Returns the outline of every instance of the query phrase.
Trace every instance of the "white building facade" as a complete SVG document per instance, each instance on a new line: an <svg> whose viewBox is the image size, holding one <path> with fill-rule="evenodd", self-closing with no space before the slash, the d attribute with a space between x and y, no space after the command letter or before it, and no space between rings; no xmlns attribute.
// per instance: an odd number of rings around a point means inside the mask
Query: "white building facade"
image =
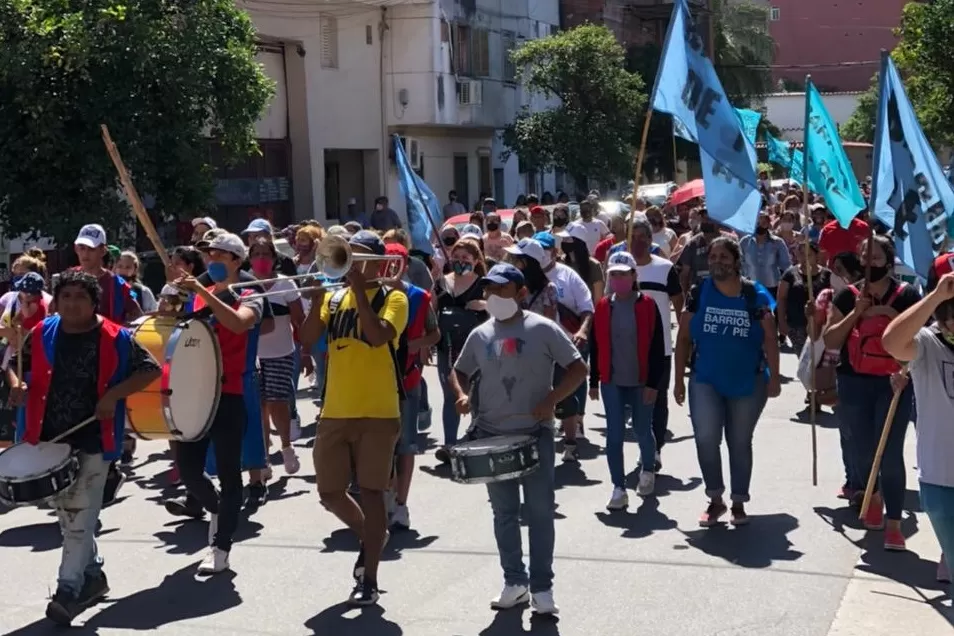
<svg viewBox="0 0 954 636"><path fill-rule="evenodd" d="M238 5L249 12L262 42L259 58L277 86L276 96L257 126L259 139L285 146L289 154L287 188L294 219L315 218L328 224L347 217L350 202L359 211L369 211L377 195L388 195L392 208L405 215L404 198L399 188L391 150L391 135L402 136L419 173L443 203L449 190L457 190L460 201L471 208L481 193L495 197L500 207L510 207L519 193L556 191L564 187L561 174L523 173L516 155L504 161L500 130L516 117L521 107L543 108L549 105L518 86L508 52L526 40L551 34L559 25L559 0L338 0L330 4L308 0L275 3L268 0L238 0Z"/></svg>

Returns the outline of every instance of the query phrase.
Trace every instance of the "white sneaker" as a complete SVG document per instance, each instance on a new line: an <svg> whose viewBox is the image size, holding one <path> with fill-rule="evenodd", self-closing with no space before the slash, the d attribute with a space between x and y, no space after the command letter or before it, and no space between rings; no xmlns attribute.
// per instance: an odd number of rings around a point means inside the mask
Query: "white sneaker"
<svg viewBox="0 0 954 636"><path fill-rule="evenodd" d="M287 475L292 475L296 473L300 470L300 463L293 447L288 447L281 450L284 468Z"/></svg>
<svg viewBox="0 0 954 636"><path fill-rule="evenodd" d="M562 458L563 462L569 462L578 463L579 461L576 445L565 444L565 446Z"/></svg>
<svg viewBox="0 0 954 636"><path fill-rule="evenodd" d="M409 511L407 505L396 504L393 512L390 518L391 522L391 525L406 530L410 528Z"/></svg>
<svg viewBox="0 0 954 636"><path fill-rule="evenodd" d="M555 602L552 590L541 592L533 593L531 597L531 608L533 612L538 614L555 615L559 613L559 609Z"/></svg>
<svg viewBox="0 0 954 636"><path fill-rule="evenodd" d="M628 494L624 488L614 488L610 499L606 506L607 510L622 510L628 507L629 502L628 498Z"/></svg>
<svg viewBox="0 0 954 636"><path fill-rule="evenodd" d="M529 592L528 587L523 585L505 585L500 594L496 598L492 599L490 605L492 609L509 609L526 602L528 600Z"/></svg>
<svg viewBox="0 0 954 636"><path fill-rule="evenodd" d="M301 437L301 424L299 418L291 418L290 423L290 431L289 438L291 442L298 441Z"/></svg>
<svg viewBox="0 0 954 636"><path fill-rule="evenodd" d="M211 548L218 526L218 514L211 514L208 524L208 544Z"/></svg>
<svg viewBox="0 0 954 636"><path fill-rule="evenodd" d="M637 494L642 497L647 497L652 495L654 491L655 481L655 473L651 471L641 470L637 490Z"/></svg>
<svg viewBox="0 0 954 636"><path fill-rule="evenodd" d="M215 574L229 569L229 553L216 547L211 547L207 555L199 565L198 570L198 574Z"/></svg>

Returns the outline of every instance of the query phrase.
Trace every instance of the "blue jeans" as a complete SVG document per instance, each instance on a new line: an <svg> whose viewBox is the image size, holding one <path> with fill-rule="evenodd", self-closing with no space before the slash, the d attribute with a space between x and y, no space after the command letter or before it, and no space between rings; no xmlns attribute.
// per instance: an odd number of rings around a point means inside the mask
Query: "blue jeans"
<svg viewBox="0 0 954 636"><path fill-rule="evenodd" d="M555 539L554 515L555 511L555 442L553 434L547 429L539 439L539 469L519 479L486 484L493 513L494 532L501 565L506 585L528 585L532 593L551 590L554 575L552 568ZM523 490L524 509L523 514L528 524L529 553L529 577L523 558L520 521L521 513L521 485Z"/></svg>
<svg viewBox="0 0 954 636"><path fill-rule="evenodd" d="M653 432L653 420L654 404L643 404L643 387L624 387L609 383L603 383L600 387L607 422L606 455L613 486L619 488L625 488L624 454L623 450L626 420L626 406L631 409L633 426L639 446L642 465L645 470L651 470L655 462L656 443Z"/></svg>
<svg viewBox="0 0 954 636"><path fill-rule="evenodd" d="M110 462L104 459L102 454L79 453L79 470L76 481L71 487L56 497L52 503L58 519L63 539L61 560L58 574L57 589L65 589L75 597L81 592L86 576L97 576L102 571L103 559L99 556L95 536Z"/></svg>
<svg viewBox="0 0 954 636"><path fill-rule="evenodd" d="M920 502L922 507L927 514L939 543L949 568L952 566L951 559L954 554L954 488L920 482Z"/></svg>
<svg viewBox="0 0 954 636"><path fill-rule="evenodd" d="M728 449L730 475L731 501L741 503L749 501L750 495L749 491L753 466L752 441L755 427L767 401L767 388L765 379L760 377L756 379L753 394L741 397L723 397L712 385L689 379L688 394L691 421L695 437L697 454L707 494L711 498L723 497L725 489L722 467L721 446L724 431Z"/></svg>
<svg viewBox="0 0 954 636"><path fill-rule="evenodd" d="M839 373L837 377L837 388L839 404L838 416L847 424L852 452L852 467L854 479L861 489L867 484L875 453L893 396L889 376L867 376ZM902 516L904 494L906 487L906 473L904 459L904 441L911 411L913 390L910 384L902 392L888 437L880 468L880 478L875 488L883 496L887 519L900 520Z"/></svg>
<svg viewBox="0 0 954 636"><path fill-rule="evenodd" d="M422 386L420 384L416 387L405 391L406 395L405 399L401 401L401 433L397 443L397 455L413 455L417 454L418 421Z"/></svg>
<svg viewBox="0 0 954 636"><path fill-rule="evenodd" d="M450 355L448 351L438 349L438 367L439 377L443 393L442 417L444 440L444 445L451 446L457 443L461 417L456 410L456 396L452 390L449 380L449 375L454 372L450 360Z"/></svg>

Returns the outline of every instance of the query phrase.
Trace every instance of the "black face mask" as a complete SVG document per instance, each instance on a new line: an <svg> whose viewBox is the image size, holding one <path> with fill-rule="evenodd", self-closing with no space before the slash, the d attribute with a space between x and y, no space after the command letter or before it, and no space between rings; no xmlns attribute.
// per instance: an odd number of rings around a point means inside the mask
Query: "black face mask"
<svg viewBox="0 0 954 636"><path fill-rule="evenodd" d="M457 239L453 237L446 237L442 239L442 241L444 245L449 247L454 245L457 241Z"/></svg>
<svg viewBox="0 0 954 636"><path fill-rule="evenodd" d="M882 280L889 275L889 268L886 266L870 266L870 278L871 282L878 282Z"/></svg>
<svg viewBox="0 0 954 636"><path fill-rule="evenodd" d="M569 222L567 218L561 217L553 217L553 227L565 227Z"/></svg>
<svg viewBox="0 0 954 636"><path fill-rule="evenodd" d="M712 234L716 232L716 224L709 222L702 222L700 225L700 232L707 234Z"/></svg>
<svg viewBox="0 0 954 636"><path fill-rule="evenodd" d="M494 222L492 223L487 223L485 228L489 231L495 231L499 229L500 225L499 223Z"/></svg>
<svg viewBox="0 0 954 636"><path fill-rule="evenodd" d="M756 234L759 235L766 235L768 232L768 228L767 228L760 226L756 228Z"/></svg>

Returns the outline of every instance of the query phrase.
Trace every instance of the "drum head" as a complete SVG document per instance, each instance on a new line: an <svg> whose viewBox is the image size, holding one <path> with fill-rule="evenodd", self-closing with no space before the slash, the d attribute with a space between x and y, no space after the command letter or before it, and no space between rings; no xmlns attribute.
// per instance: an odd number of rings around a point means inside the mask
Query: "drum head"
<svg viewBox="0 0 954 636"><path fill-rule="evenodd" d="M452 450L462 455L473 454L481 455L491 450L504 450L522 447L527 445L533 438L526 435L509 435L507 436L494 436L462 443L453 447Z"/></svg>
<svg viewBox="0 0 954 636"><path fill-rule="evenodd" d="M70 457L72 451L69 445L59 443L55 444L44 442L34 445L21 442L5 450L0 453L0 477L14 480L27 478L47 473L60 465Z"/></svg>
<svg viewBox="0 0 954 636"><path fill-rule="evenodd" d="M220 395L222 370L220 350L213 331L206 323L196 320L192 320L180 325L167 346L165 365L168 376L168 395L163 395L164 410L167 422L183 434L184 439L193 440L199 438L206 429L217 408Z"/></svg>

